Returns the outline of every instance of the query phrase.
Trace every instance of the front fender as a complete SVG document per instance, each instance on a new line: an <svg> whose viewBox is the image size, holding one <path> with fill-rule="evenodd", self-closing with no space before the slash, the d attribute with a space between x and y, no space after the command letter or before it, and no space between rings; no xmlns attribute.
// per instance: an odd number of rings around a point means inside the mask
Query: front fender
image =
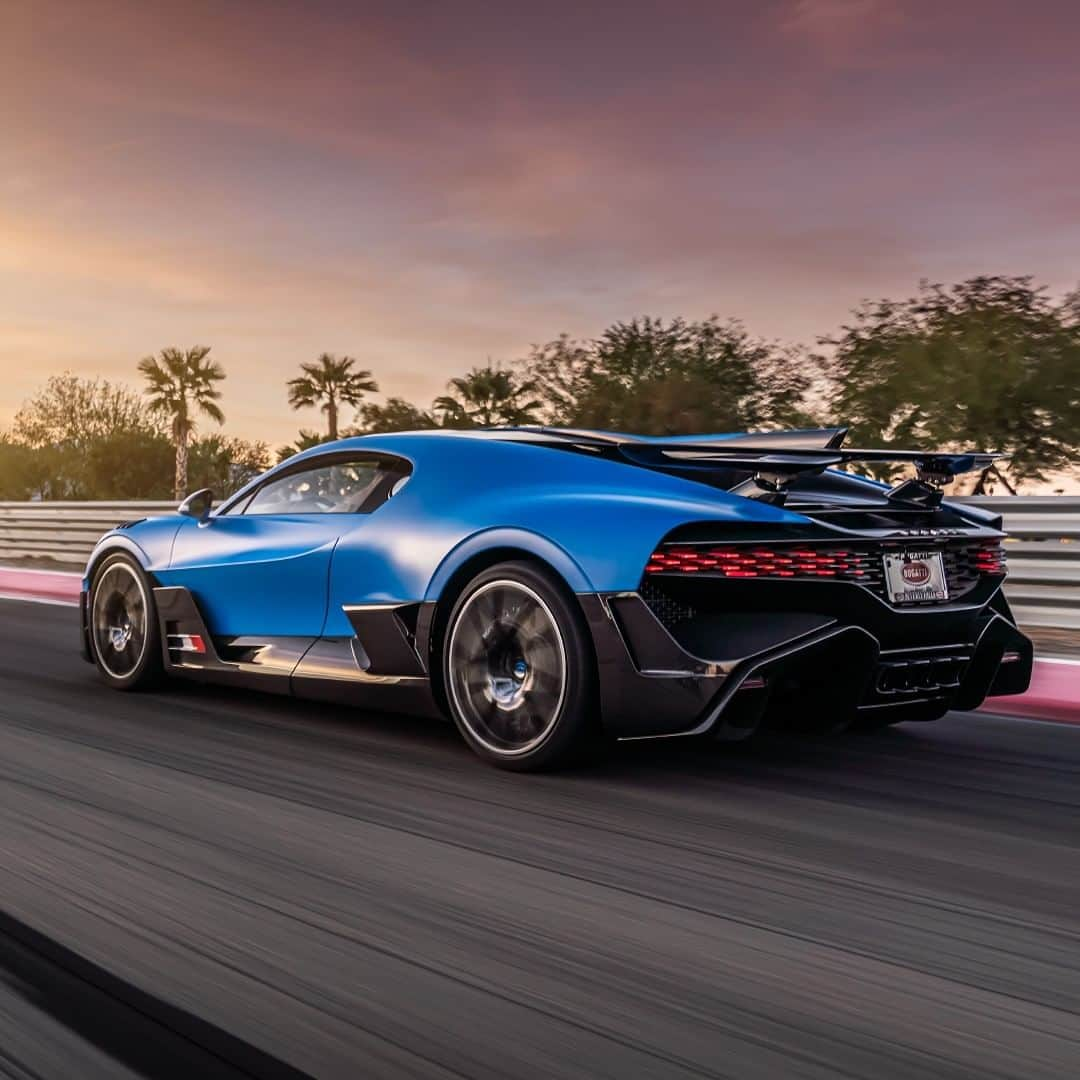
<svg viewBox="0 0 1080 1080"><path fill-rule="evenodd" d="M177 516L147 519L127 528L114 529L107 533L98 541L89 557L83 581L83 588L87 589L95 566L104 556L113 551L124 551L133 557L146 572L152 573L169 565L173 542L183 519Z"/></svg>

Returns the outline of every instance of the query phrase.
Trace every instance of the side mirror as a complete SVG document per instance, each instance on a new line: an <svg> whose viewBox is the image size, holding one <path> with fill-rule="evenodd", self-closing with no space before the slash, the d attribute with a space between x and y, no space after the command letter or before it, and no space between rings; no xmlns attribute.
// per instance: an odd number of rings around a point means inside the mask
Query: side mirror
<svg viewBox="0 0 1080 1080"><path fill-rule="evenodd" d="M213 491L207 487L193 493L186 497L177 508L179 514L196 519L200 524L204 524L208 521L214 498Z"/></svg>

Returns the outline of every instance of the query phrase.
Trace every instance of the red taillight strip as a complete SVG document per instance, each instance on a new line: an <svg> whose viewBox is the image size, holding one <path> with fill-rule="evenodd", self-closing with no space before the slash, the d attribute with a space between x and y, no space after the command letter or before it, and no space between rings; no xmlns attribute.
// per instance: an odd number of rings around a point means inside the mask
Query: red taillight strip
<svg viewBox="0 0 1080 1080"><path fill-rule="evenodd" d="M865 577L868 573L867 563L873 556L868 553L853 552L845 549L816 548L706 547L701 548L673 545L660 548L653 553L646 566L646 572L706 573L729 578L778 577Z"/></svg>
<svg viewBox="0 0 1080 1080"><path fill-rule="evenodd" d="M797 578L828 577L859 581L879 577L882 547L864 551L853 551L847 548L796 546L792 547L736 546L690 546L677 544L663 545L650 556L645 569L646 573L706 574L726 578L757 578L764 577ZM942 553L963 557L965 553L971 567L980 575L1003 576L1006 572L1005 552L1001 540L978 541L970 547L946 547Z"/></svg>
<svg viewBox="0 0 1080 1080"><path fill-rule="evenodd" d="M1005 575L1007 568L1007 560L1003 543L999 540L992 540L981 543L974 554L974 567L980 574L997 575Z"/></svg>

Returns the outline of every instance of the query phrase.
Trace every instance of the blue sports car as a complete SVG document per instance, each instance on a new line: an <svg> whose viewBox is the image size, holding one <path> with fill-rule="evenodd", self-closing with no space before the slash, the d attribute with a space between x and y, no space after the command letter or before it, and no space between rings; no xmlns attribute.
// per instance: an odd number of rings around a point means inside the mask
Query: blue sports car
<svg viewBox="0 0 1080 1080"><path fill-rule="evenodd" d="M960 472L987 467L995 455L844 449L845 429L665 438L537 427L376 435L339 440L296 455L214 507L211 491L193 493L174 516L125 523L100 540L86 568L82 602L83 652L112 687L134 691L170 674L376 708L450 716L469 745L490 763L525 771L567 763L612 739L704 736L739 741L772 724L819 732L937 718L949 709L975 709L988 694L1020 693L1029 683L1033 647L1017 628L1001 589L1006 572L1000 519L980 508L942 501L941 485ZM917 477L890 487L845 470L875 460L911 462Z"/></svg>

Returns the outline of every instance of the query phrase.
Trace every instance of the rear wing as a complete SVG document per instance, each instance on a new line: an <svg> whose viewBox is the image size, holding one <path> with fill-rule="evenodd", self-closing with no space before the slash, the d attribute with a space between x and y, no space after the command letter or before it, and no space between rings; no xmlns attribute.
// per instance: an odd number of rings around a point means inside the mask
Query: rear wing
<svg viewBox="0 0 1080 1080"><path fill-rule="evenodd" d="M620 444L619 451L627 461L668 472L702 471L732 469L751 473L750 477L729 488L733 493L778 504L784 503L787 488L798 476L859 463L907 463L915 466L916 479L903 481L888 491L887 496L891 501L933 507L941 504L942 487L960 474L987 469L1007 455L994 452L975 452L955 453L874 449L827 450L823 451L793 449L777 452L765 448L733 447L729 450L713 446L702 448L678 444L654 444L645 446L636 444Z"/></svg>
<svg viewBox="0 0 1080 1080"><path fill-rule="evenodd" d="M957 453L878 449L838 449L821 450L793 448L778 451L768 446L752 447L736 443L728 449L721 442L706 444L629 442L616 444L619 453L632 462L644 465L664 465L697 468L715 466L792 475L862 462L912 463L922 479L946 482L961 474L986 469L1006 455L995 452L971 452Z"/></svg>
<svg viewBox="0 0 1080 1080"><path fill-rule="evenodd" d="M934 506L941 500L940 487L964 473L986 470L1008 455L996 452L970 451L960 453L881 449L845 449L841 445L847 429L839 428L731 436L661 439L639 438L611 433L552 428L508 429L500 434L512 441L527 441L581 452L707 482L736 473L750 473L749 477L728 488L735 493L782 503L784 490L799 476L860 463L906 463L915 466L917 479L903 482L889 492L890 499Z"/></svg>

